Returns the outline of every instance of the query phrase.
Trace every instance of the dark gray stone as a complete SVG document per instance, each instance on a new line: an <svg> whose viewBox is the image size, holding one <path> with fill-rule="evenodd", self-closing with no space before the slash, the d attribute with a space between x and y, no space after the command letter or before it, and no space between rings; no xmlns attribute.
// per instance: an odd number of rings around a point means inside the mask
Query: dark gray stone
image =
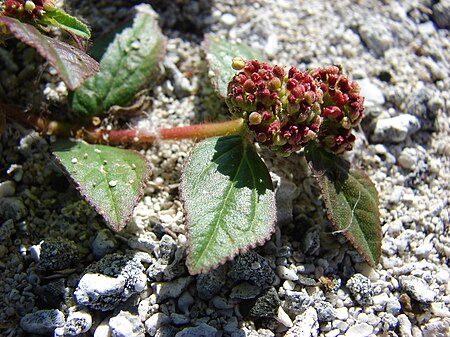
<svg viewBox="0 0 450 337"><path fill-rule="evenodd" d="M41 245L41 249L39 258L39 262L38 266L40 270L48 271L52 271L65 269L76 265L79 260L79 254L78 249L76 245L73 241L63 238L47 238Z"/></svg>
<svg viewBox="0 0 450 337"><path fill-rule="evenodd" d="M271 285L275 278L275 274L269 265L268 260L251 250L250 252L240 255L233 261L230 274L232 279L239 281L248 281L255 284L261 288L265 288Z"/></svg>
<svg viewBox="0 0 450 337"><path fill-rule="evenodd" d="M281 304L279 297L275 288L272 287L262 292L262 294L254 300L246 303L241 304L242 311L244 312L248 310L248 316L255 319L268 318L272 318L277 316L278 309Z"/></svg>
<svg viewBox="0 0 450 337"><path fill-rule="evenodd" d="M205 274L200 274L197 278L196 283L196 287L198 295L201 299L205 300L209 300L215 296L221 289L224 285L226 281L226 277L227 269L225 265L223 265L218 268L211 271Z"/></svg>
<svg viewBox="0 0 450 337"><path fill-rule="evenodd" d="M64 326L65 320L64 314L59 310L50 309L52 310L40 310L33 313L30 313L21 318L20 325L26 332L33 333L44 335L50 334L57 328Z"/></svg>

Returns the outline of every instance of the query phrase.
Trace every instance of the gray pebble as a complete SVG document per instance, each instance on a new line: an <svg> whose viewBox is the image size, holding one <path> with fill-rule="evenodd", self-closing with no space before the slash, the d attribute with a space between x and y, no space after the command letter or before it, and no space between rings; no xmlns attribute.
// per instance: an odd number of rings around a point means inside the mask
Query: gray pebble
<svg viewBox="0 0 450 337"><path fill-rule="evenodd" d="M45 271L52 271L65 269L74 266L79 260L79 254L78 249L75 243L71 240L62 237L60 238L51 238L45 239L41 245L38 268Z"/></svg>
<svg viewBox="0 0 450 337"><path fill-rule="evenodd" d="M0 182L0 198L9 197L10 197L14 196L16 189L16 185L14 181L10 180L5 180L7 181Z"/></svg>
<svg viewBox="0 0 450 337"><path fill-rule="evenodd" d="M284 266L278 266L276 269L276 271L279 277L282 279L294 281L296 281L298 280L298 276L296 272L296 271L293 270Z"/></svg>
<svg viewBox="0 0 450 337"><path fill-rule="evenodd" d="M194 304L195 300L192 296L189 291L184 291L178 299L178 307L182 313L186 314L187 316L189 313L190 307Z"/></svg>
<svg viewBox="0 0 450 337"><path fill-rule="evenodd" d="M128 244L130 248L150 253L153 253L157 244L157 240L156 235L152 232L145 232L144 234L140 235L136 238L132 238L128 240Z"/></svg>
<svg viewBox="0 0 450 337"><path fill-rule="evenodd" d="M148 318L145 322L145 326L147 333L153 336L155 335L158 329L162 326L167 325L171 323L171 321L170 317L165 314L161 312L157 312Z"/></svg>
<svg viewBox="0 0 450 337"><path fill-rule="evenodd" d="M289 312L295 315L301 314L307 310L307 308L311 306L313 302L311 298L308 294L305 289L300 290L299 292L295 291L286 291L285 298L284 308Z"/></svg>
<svg viewBox="0 0 450 337"><path fill-rule="evenodd" d="M98 262L95 262L86 268L86 274L82 276L74 293L77 302L97 310L107 311L112 309L135 293L139 293L145 289L147 281L147 277L144 273L144 268L139 260L131 255L108 254Z"/></svg>
<svg viewBox="0 0 450 337"><path fill-rule="evenodd" d="M413 170L416 166L418 162L419 158L419 152L414 148L408 148L410 147L403 149L398 158L397 159L399 165L403 168L409 170Z"/></svg>
<svg viewBox="0 0 450 337"><path fill-rule="evenodd" d="M63 327L65 322L65 318L63 313L59 310L52 309L50 310L40 310L33 313L26 314L20 321L20 326L26 331L30 333L35 333L45 335L51 334L56 328Z"/></svg>
<svg viewBox="0 0 450 337"><path fill-rule="evenodd" d="M250 299L254 298L258 295L260 294L261 290L258 286L251 284L247 282L243 282L233 287L229 296L232 299Z"/></svg>
<svg viewBox="0 0 450 337"><path fill-rule="evenodd" d="M14 181L19 182L22 180L24 172L22 165L14 164L13 164L8 168L7 173Z"/></svg>
<svg viewBox="0 0 450 337"><path fill-rule="evenodd" d="M98 232L92 244L92 252L96 258L101 258L108 254L113 253L117 246L117 242L110 230L105 228L99 231Z"/></svg>
<svg viewBox="0 0 450 337"><path fill-rule="evenodd" d="M24 217L28 213L27 209L20 198L14 197L4 197L0 199L0 218L6 219L10 219L16 221Z"/></svg>
<svg viewBox="0 0 450 337"><path fill-rule="evenodd" d="M337 314L332 304L326 301L318 301L314 303L314 309L315 307L317 313L318 319L321 322L329 322L336 318Z"/></svg>
<svg viewBox="0 0 450 337"><path fill-rule="evenodd" d="M285 337L317 337L319 334L319 326L317 314L316 310L310 306L303 314L297 316L293 322L293 326L286 332Z"/></svg>
<svg viewBox="0 0 450 337"><path fill-rule="evenodd" d="M15 227L14 222L11 218L1 224L0 227L0 244L10 245L12 243L11 238L15 233L16 231Z"/></svg>
<svg viewBox="0 0 450 337"><path fill-rule="evenodd" d="M303 253L307 255L314 255L319 251L320 247L320 232L317 228L313 228L309 230L302 236L301 241L301 248Z"/></svg>
<svg viewBox="0 0 450 337"><path fill-rule="evenodd" d="M156 258L157 258L159 263L164 264L170 264L173 260L177 247L175 240L169 235L165 234L161 239L157 248L155 251Z"/></svg>
<svg viewBox="0 0 450 337"><path fill-rule="evenodd" d="M128 311L121 310L118 315L114 316L109 319L109 324L111 331L111 337L145 337L145 329L143 324L140 320L138 315L134 315Z"/></svg>
<svg viewBox="0 0 450 337"><path fill-rule="evenodd" d="M434 4L432 8L434 21L439 28L450 29L450 3L447 1L440 1L435 4Z"/></svg>
<svg viewBox="0 0 450 337"><path fill-rule="evenodd" d="M210 299L219 292L224 285L226 281L227 276L226 274L227 270L225 265L223 265L205 274L201 274L197 277L196 282L196 287L198 295L201 299L206 300Z"/></svg>
<svg viewBox="0 0 450 337"><path fill-rule="evenodd" d="M361 25L358 32L362 40L369 49L370 52L379 57L383 56L385 51L391 47L393 43L393 37L387 25L385 20L380 20L379 17L372 16L367 18L363 25Z"/></svg>
<svg viewBox="0 0 450 337"><path fill-rule="evenodd" d="M200 336L205 337L216 337L217 329L204 323L203 323L198 326L194 327L189 327L185 328L176 334L175 337L196 337Z"/></svg>
<svg viewBox="0 0 450 337"><path fill-rule="evenodd" d="M358 82L361 88L361 92L360 93L365 99L364 103L367 105L383 105L385 102L385 97L383 93L380 88L373 83L370 79L366 78L363 79L359 80L358 81Z"/></svg>
<svg viewBox="0 0 450 337"><path fill-rule="evenodd" d="M368 278L361 274L355 274L348 280L346 285L356 302L360 305L364 307L373 304L373 288L371 282Z"/></svg>
<svg viewBox="0 0 450 337"><path fill-rule="evenodd" d="M231 278L237 281L248 281L255 284L261 288L265 288L271 285L274 280L275 275L268 262L269 261L252 250L250 252L240 255L233 261L230 274Z"/></svg>
<svg viewBox="0 0 450 337"><path fill-rule="evenodd" d="M187 277L182 277L170 282L155 282L153 285L154 291L156 295L156 299L157 303L161 303L170 298L178 298L181 294L192 281L193 278L190 276Z"/></svg>
<svg viewBox="0 0 450 337"><path fill-rule="evenodd" d="M422 279L415 276L400 276L399 278L400 286L413 298L418 301L422 303L429 303L434 301L437 295L434 291L430 289L429 285Z"/></svg>
<svg viewBox="0 0 450 337"><path fill-rule="evenodd" d="M190 319L189 317L183 314L175 313L171 313L170 316L171 321L174 325L178 326L181 325L185 325L189 323Z"/></svg>
<svg viewBox="0 0 450 337"><path fill-rule="evenodd" d="M409 319L405 314L402 314L397 317L399 325L399 332L401 337L413 337L412 330L412 325Z"/></svg>
<svg viewBox="0 0 450 337"><path fill-rule="evenodd" d="M281 302L278 296L277 292L275 288L271 287L263 292L260 296L251 302L248 313L249 316L255 319L266 318L272 318L277 316L278 310L279 305L280 306Z"/></svg>
<svg viewBox="0 0 450 337"><path fill-rule="evenodd" d="M292 223L293 219L293 201L297 194L297 187L294 183L283 180L281 180L281 183L277 186L276 191L277 218L277 225L281 227L282 226Z"/></svg>
<svg viewBox="0 0 450 337"><path fill-rule="evenodd" d="M392 143L398 143L404 141L407 137L409 135L417 131L422 127L418 118L412 115L408 114L403 114L398 116L390 118L382 119L377 120L374 131L371 138L373 142Z"/></svg>
<svg viewBox="0 0 450 337"><path fill-rule="evenodd" d="M71 336L76 336L86 332L91 328L92 324L92 318L88 311L74 311L69 313L66 322L64 326L64 335Z"/></svg>

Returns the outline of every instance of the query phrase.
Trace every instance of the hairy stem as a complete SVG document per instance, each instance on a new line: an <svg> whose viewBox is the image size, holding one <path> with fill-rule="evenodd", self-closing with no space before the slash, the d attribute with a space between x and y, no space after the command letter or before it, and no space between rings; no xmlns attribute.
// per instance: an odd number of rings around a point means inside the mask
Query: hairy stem
<svg viewBox="0 0 450 337"><path fill-rule="evenodd" d="M109 130L102 128L92 129L92 125L83 125L58 121L50 121L46 118L28 113L19 107L0 103L0 110L3 111L8 118L32 127L38 131L48 135L52 135L64 137L74 137L81 138L91 143L107 144L114 145L126 145L137 144L141 145L150 144L156 140L181 139L192 139L196 140L216 136L223 136L240 134L245 132L246 127L243 119L238 119L225 122L193 125L170 128L159 128L152 131L131 129Z"/></svg>

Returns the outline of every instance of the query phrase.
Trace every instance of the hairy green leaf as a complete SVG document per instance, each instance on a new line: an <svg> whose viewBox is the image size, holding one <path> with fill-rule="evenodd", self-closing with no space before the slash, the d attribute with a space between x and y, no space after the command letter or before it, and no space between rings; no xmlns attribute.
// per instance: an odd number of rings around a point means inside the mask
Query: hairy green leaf
<svg viewBox="0 0 450 337"><path fill-rule="evenodd" d="M256 152L253 145L248 143L240 136L209 138L196 145L188 161L182 176L181 188L181 196L185 203L188 231L188 249L187 264L191 274L204 273L233 258L237 255L265 242L273 232L276 214L274 193L270 176L265 165Z"/></svg>
<svg viewBox="0 0 450 337"><path fill-rule="evenodd" d="M13 18L4 16L0 16L0 23L3 23L14 36L24 43L36 49L40 55L48 61L50 65L54 67L61 78L70 90L75 90L81 86L84 80L98 70L99 66L97 62L84 52L72 46L42 34L37 28L29 24L21 22Z"/></svg>
<svg viewBox="0 0 450 337"><path fill-rule="evenodd" d="M106 112L112 105L126 105L145 84L154 82L158 74L158 64L162 59L165 52L165 40L156 21L156 14L149 5L142 4L136 7L137 13L132 27L126 29L114 39L100 61L100 71L94 76L86 81L82 87L73 94L72 107L75 112L86 117L95 115L102 112Z"/></svg>
<svg viewBox="0 0 450 337"><path fill-rule="evenodd" d="M57 160L64 168L82 195L97 212L102 216L109 227L116 231L120 231L126 224L130 218L134 208L142 196L144 185L151 171L150 166L145 157L133 151L102 145L91 145L81 141L59 140L52 145L53 153Z"/></svg>
<svg viewBox="0 0 450 337"><path fill-rule="evenodd" d="M227 96L227 87L232 76L238 72L231 67L233 57L240 57L251 60L254 59L262 60L263 59L262 55L245 45L232 43L219 37L211 35L206 35L203 46L206 54L207 61L208 61L211 79L212 84L218 95L224 100Z"/></svg>
<svg viewBox="0 0 450 337"><path fill-rule="evenodd" d="M76 18L70 15L59 9L54 9L56 10L46 11L42 19L41 19L44 23L53 25L85 39L89 39L91 35L89 29L86 24L85 24Z"/></svg>
<svg viewBox="0 0 450 337"><path fill-rule="evenodd" d="M381 253L381 228L378 201L378 193L372 181L362 170L351 168L350 163L342 158L311 144L306 147L306 158L310 162L313 173L320 186L327 210L328 217L338 233L342 233L371 266L378 264Z"/></svg>

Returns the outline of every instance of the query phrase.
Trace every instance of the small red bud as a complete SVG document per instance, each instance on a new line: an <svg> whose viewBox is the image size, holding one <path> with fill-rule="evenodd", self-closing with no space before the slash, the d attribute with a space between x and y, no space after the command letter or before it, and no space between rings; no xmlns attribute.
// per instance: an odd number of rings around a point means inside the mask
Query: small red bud
<svg viewBox="0 0 450 337"><path fill-rule="evenodd" d="M256 90L256 86L254 82L250 79L248 79L244 82L243 87L245 91L245 92L250 93L254 93Z"/></svg>

